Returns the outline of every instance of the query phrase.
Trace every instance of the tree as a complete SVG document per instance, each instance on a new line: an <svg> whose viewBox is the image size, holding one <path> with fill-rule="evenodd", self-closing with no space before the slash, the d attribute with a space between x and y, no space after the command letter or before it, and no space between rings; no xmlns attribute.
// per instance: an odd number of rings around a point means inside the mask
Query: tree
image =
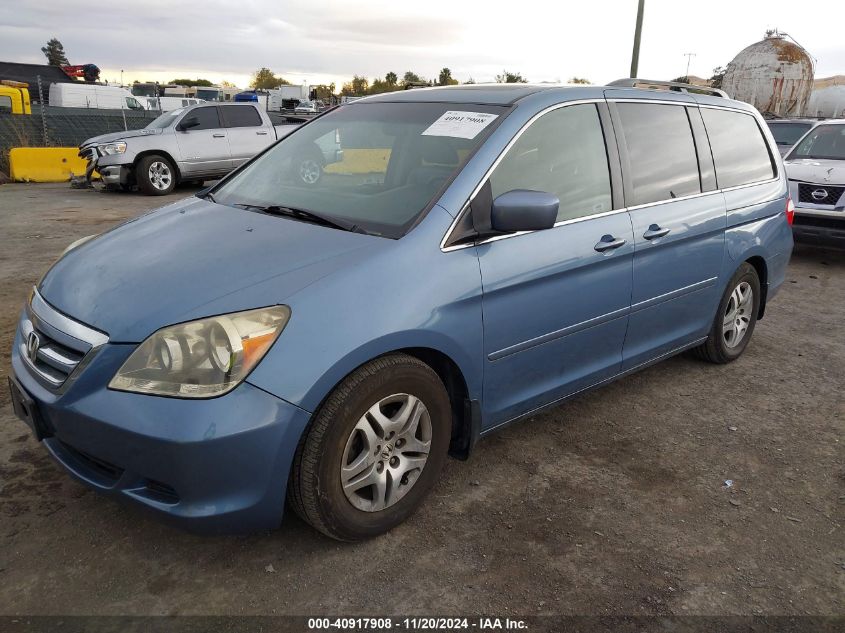
<svg viewBox="0 0 845 633"><path fill-rule="evenodd" d="M587 79L585 78L573 77L569 79L569 83L572 84L576 84L591 85L591 82Z"/></svg>
<svg viewBox="0 0 845 633"><path fill-rule="evenodd" d="M713 69L713 74L709 80L710 85L714 88L721 89L723 80L725 74L727 69L720 66Z"/></svg>
<svg viewBox="0 0 845 633"><path fill-rule="evenodd" d="M201 79L199 78L195 79L181 78L177 78L179 79L174 79L169 82L170 84L189 87L189 86L206 87L212 87L214 84L210 81L206 79Z"/></svg>
<svg viewBox="0 0 845 633"><path fill-rule="evenodd" d="M527 79L522 77L520 73L513 73L503 69L502 75L496 75L495 80L498 83L528 83Z"/></svg>
<svg viewBox="0 0 845 633"><path fill-rule="evenodd" d="M397 74L391 71L385 75L385 83L390 86L396 86L398 83L398 79Z"/></svg>
<svg viewBox="0 0 845 633"><path fill-rule="evenodd" d="M236 88L236 86L234 83L224 80L222 81L221 81L219 85L224 88Z"/></svg>
<svg viewBox="0 0 845 633"><path fill-rule="evenodd" d="M671 80L671 82L680 83L689 83L688 78L688 76L680 76Z"/></svg>
<svg viewBox="0 0 845 633"><path fill-rule="evenodd" d="M45 46L41 48L42 53L46 56L49 65L56 66L65 66L70 64L67 58L62 43L55 37L49 40Z"/></svg>
<svg viewBox="0 0 845 633"><path fill-rule="evenodd" d="M368 94L369 90L369 80L363 76L354 75L351 81L344 84L341 90L341 95L348 96L362 96Z"/></svg>
<svg viewBox="0 0 845 633"><path fill-rule="evenodd" d="M312 91L315 99L325 101L330 101L334 95L335 91L335 85L336 84L332 83L328 85L321 84L312 87Z"/></svg>
<svg viewBox="0 0 845 633"><path fill-rule="evenodd" d="M254 73L250 86L255 89L274 89L284 85L291 85L291 83L283 78L275 75L269 68L263 67Z"/></svg>
<svg viewBox="0 0 845 633"><path fill-rule="evenodd" d="M416 84L423 83L424 79L417 74L411 71L406 71L403 76L403 84Z"/></svg>
<svg viewBox="0 0 845 633"><path fill-rule="evenodd" d="M451 73L451 69L444 67L439 74L438 81L437 85L444 86L451 85L455 85L459 83L458 81L452 78Z"/></svg>

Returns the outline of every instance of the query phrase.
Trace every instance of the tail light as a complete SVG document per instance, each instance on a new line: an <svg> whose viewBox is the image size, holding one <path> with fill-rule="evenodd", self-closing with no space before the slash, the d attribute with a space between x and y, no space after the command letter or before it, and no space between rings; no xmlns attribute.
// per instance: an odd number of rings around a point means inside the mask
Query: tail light
<svg viewBox="0 0 845 633"><path fill-rule="evenodd" d="M793 224L795 211L795 207L791 197L787 197L785 212L787 221L790 226Z"/></svg>

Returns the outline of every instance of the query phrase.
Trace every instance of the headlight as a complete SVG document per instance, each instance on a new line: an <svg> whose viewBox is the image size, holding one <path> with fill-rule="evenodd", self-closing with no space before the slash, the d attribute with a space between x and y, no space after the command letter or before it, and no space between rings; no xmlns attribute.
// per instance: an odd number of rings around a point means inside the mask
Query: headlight
<svg viewBox="0 0 845 633"><path fill-rule="evenodd" d="M121 154L126 151L126 142L116 142L114 143L110 143L99 145L98 148L101 154L106 155Z"/></svg>
<svg viewBox="0 0 845 633"><path fill-rule="evenodd" d="M290 309L286 306L275 306L261 309L229 314L166 327L154 333L136 349L114 376L108 387L112 389L147 394L193 398L207 398L227 393L243 381L271 347L290 319Z"/></svg>

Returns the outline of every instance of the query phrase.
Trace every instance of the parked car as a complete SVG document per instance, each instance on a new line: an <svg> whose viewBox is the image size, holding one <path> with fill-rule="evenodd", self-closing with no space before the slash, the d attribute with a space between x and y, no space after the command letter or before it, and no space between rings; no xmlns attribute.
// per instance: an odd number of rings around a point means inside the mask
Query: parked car
<svg viewBox="0 0 845 633"><path fill-rule="evenodd" d="M142 129L105 134L88 139L80 145L79 155L89 161L88 174L96 170L106 185L127 188L137 185L140 191L149 195L163 195L171 192L179 181L200 181L220 178L241 165L281 137L295 129L296 125L274 126L264 111L249 103L202 103L164 113ZM301 156L303 171L312 181L314 173L320 174L329 160L315 147Z"/></svg>
<svg viewBox="0 0 845 633"><path fill-rule="evenodd" d="M76 82L68 83L54 83L49 86L49 105L56 107L68 107L102 109L121 109L142 110L146 109L130 91L122 87Z"/></svg>
<svg viewBox="0 0 845 633"><path fill-rule="evenodd" d="M738 359L783 282L792 247L787 182L769 130L752 106L722 97L619 87L506 85L417 90L370 97L317 117L196 198L179 201L69 248L34 288L17 327L12 353L12 400L16 411L56 460L81 481L102 492L135 502L183 526L202 531L247 531L278 526L286 499L305 520L330 537L351 541L381 534L409 517L435 485L448 453L465 460L479 438L585 391L689 349L715 364ZM340 138L343 158L312 185L300 179L299 159L326 138Z"/></svg>
<svg viewBox="0 0 845 633"><path fill-rule="evenodd" d="M826 246L845 247L845 119L822 121L803 136L784 159L791 195L796 202L793 230L796 240Z"/></svg>
<svg viewBox="0 0 845 633"><path fill-rule="evenodd" d="M312 101L303 101L296 106L294 110L294 114L317 114L318 110L316 103Z"/></svg>
<svg viewBox="0 0 845 633"><path fill-rule="evenodd" d="M806 119L772 119L766 121L774 138L781 156L785 156L801 137L819 122L818 120Z"/></svg>

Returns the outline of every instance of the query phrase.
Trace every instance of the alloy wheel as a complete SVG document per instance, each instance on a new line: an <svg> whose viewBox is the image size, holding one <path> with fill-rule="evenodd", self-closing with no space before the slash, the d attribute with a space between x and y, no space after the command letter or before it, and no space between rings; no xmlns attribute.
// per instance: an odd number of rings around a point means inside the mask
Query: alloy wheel
<svg viewBox="0 0 845 633"><path fill-rule="evenodd" d="M172 180L172 173L170 167L165 163L161 161L156 161L151 163L148 172L150 182L157 190L164 191L170 187Z"/></svg>
<svg viewBox="0 0 845 633"><path fill-rule="evenodd" d="M346 443L340 466L340 477L343 490L347 498L357 509L368 512L377 512L394 505L407 494L416 482L426 464L431 446L432 426L429 411L420 399L410 394L394 394L380 400L369 408L355 425Z"/></svg>
<svg viewBox="0 0 845 633"><path fill-rule="evenodd" d="M743 340L750 324L754 304L753 299L753 289L748 282L744 281L735 287L729 299L723 319L723 325L722 332L725 343L728 348L734 348Z"/></svg>

